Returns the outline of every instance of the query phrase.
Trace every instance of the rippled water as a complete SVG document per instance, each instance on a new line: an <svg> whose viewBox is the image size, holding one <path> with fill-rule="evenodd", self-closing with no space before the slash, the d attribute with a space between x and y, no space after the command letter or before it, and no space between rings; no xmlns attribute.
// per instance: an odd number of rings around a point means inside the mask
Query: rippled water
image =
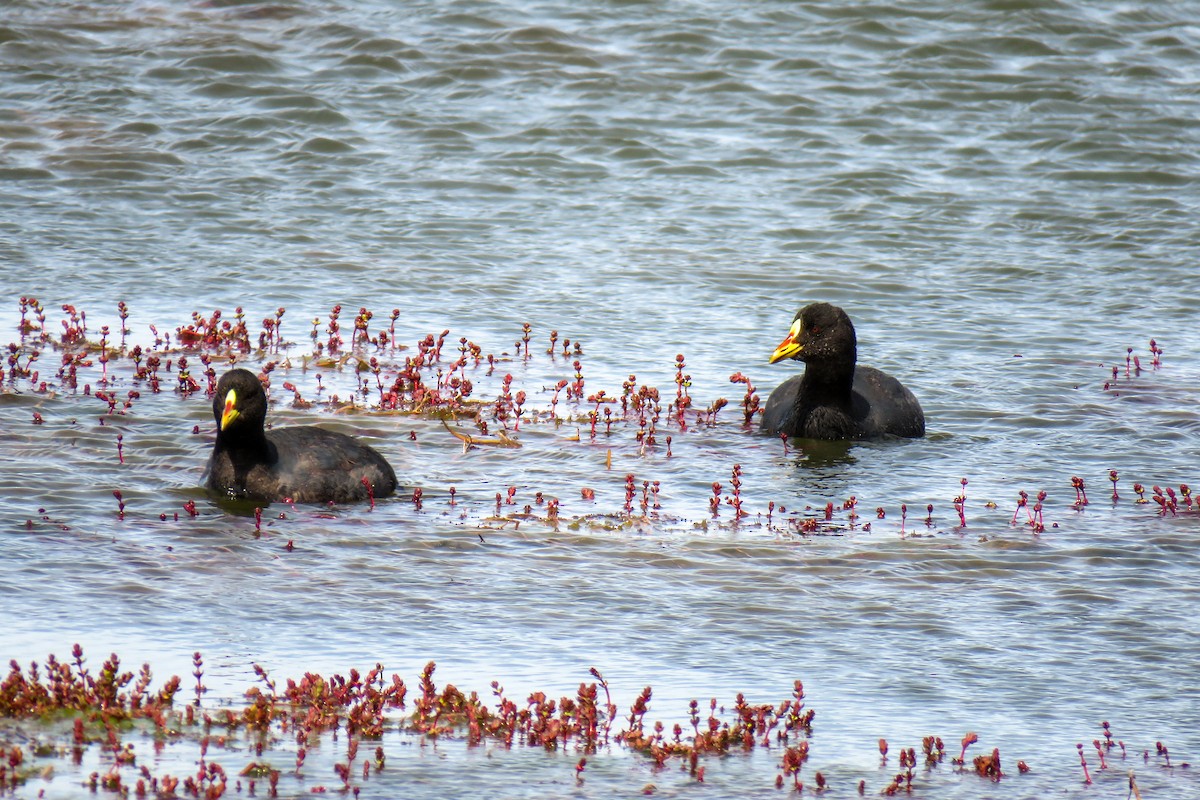
<svg viewBox="0 0 1200 800"><path fill-rule="evenodd" d="M66 302L86 311L90 341L129 303L129 342L145 346L201 313L244 307L251 331L284 306L284 353L251 355L250 366L289 357L274 373L276 422L317 423L365 436L394 462L407 488L375 508L268 508L259 537L252 517L217 505L196 489L213 432L207 397L147 392L123 357L109 364L119 394L142 392L125 416L55 377L62 353L45 347L37 365L48 392L6 372L0 395L1 655L27 661L71 646L187 675L193 650L204 652L214 696L250 686L256 661L281 676L384 664L411 682L429 659L458 686L571 693L595 665L609 678L623 709L650 683L653 715L680 720L691 697L779 702L801 678L817 715L811 764L834 777L838 797L886 786L876 739L911 746L931 732L954 742L968 730L1034 770L993 785L947 772L925 783L931 797L1123 796L1130 765L1148 796L1194 798L1197 780L1154 759L1158 739L1181 761L1197 754L1197 516L1161 517L1131 487L1200 483L1196 468L1198 170L1200 38L1188 5L1010 1L968 4L718 3L75 3L9 2L0 27L0 341L20 343L18 298L37 296L57 337ZM800 304L819 299L843 305L858 325L861 360L899 375L922 401L930 428L925 440L797 450L743 428L734 371L750 376L762 397L796 368L765 363ZM393 370L427 332L471 339L500 361L471 371L478 398L494 399L506 372L530 400L519 449L464 448L432 417L380 413L370 393L349 413L290 408L284 380L312 400L355 391L353 368L301 368L337 303L345 333L361 305L410 350L374 352ZM390 790L432 798L460 780L498 795L631 794L653 779L664 793L693 793L685 774L658 775L615 754L579 789L569 759L494 752L494 765L443 743L440 762L418 760ZM545 354L551 330L580 343L587 390L619 397L628 375L674 399L675 354L683 353L697 409L728 397L713 427L694 424L642 448L635 419L589 435L586 403L550 403L555 382L574 379L573 357ZM713 765L708 788L729 797L773 790L774 757L758 754ZM1084 791L1074 744L1098 738L1102 719L1138 753ZM1020 491L1046 491L1044 535L1010 524ZM737 463L748 519L708 513L714 480L726 495ZM785 520L831 502L834 523L806 536ZM641 510L641 481L660 481L660 509ZM1080 511L1070 478L1083 477L1092 503ZM966 529L951 506L967 477ZM533 497L561 499L557 527ZM516 502L496 515L494 495L513 486ZM516 354L525 321L533 328L529 358ZM1151 370L1150 338L1166 349L1161 368ZM636 475L637 497L625 511L625 475ZM1120 501L1110 502L1109 469L1119 470ZM1125 371L1128 347L1146 369Z"/></svg>

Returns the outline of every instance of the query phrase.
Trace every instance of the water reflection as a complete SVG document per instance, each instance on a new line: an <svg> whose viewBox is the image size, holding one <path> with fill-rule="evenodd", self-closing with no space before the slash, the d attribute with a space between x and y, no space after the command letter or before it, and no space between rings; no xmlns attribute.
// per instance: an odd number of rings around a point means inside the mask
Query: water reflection
<svg viewBox="0 0 1200 800"><path fill-rule="evenodd" d="M856 463L858 459L854 452L860 448L871 448L873 445L849 441L833 441L806 439L788 439L788 446L798 451L793 461L796 466L810 470L826 470L839 466L847 466Z"/></svg>

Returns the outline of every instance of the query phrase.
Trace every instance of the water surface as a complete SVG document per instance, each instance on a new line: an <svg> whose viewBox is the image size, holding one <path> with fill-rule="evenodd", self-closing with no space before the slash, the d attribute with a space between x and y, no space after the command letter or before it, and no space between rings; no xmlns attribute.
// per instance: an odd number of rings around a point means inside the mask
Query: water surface
<svg viewBox="0 0 1200 800"><path fill-rule="evenodd" d="M1130 765L1147 796L1193 798L1196 779L1155 759L1154 741L1167 743L1176 763L1197 753L1197 519L1135 502L1134 486L1195 484L1198 163L1197 34L1188 7L1066 2L912 3L462 3L9 3L0 25L0 328L24 355L38 349L39 384L6 371L0 394L3 655L26 662L81 642L96 663L108 653L186 677L194 650L203 651L213 702L252 685L256 662L282 677L384 665L411 683L430 659L457 686L570 694L599 667L624 709L648 683L654 716L683 720L690 698L780 702L800 678L817 713L810 764L830 775L839 797L887 785L876 740L916 747L927 733L955 742L965 731L1034 769L994 785L948 771L924 778L930 797L1124 796ZM69 304L87 312L87 340L119 343L118 301L130 306L128 345L146 346L200 314L243 308L253 339L282 306L284 348L243 358L255 369L273 361L275 424L319 424L364 436L395 463L406 488L373 508L267 508L261 525L197 491L213 432L207 396L148 391L125 356L107 365L116 394L141 393L125 415L92 394L104 372L95 357L74 388L58 374L64 352L18 330L20 297L38 297L56 342ZM860 360L900 376L925 406L927 438L797 450L743 427L736 371L751 377L761 398L799 366L765 364L800 305L819 299L843 305L858 325ZM426 334L468 338L497 360L468 369L478 399L495 400L505 373L528 397L520 447L467 450L432 416L380 413L378 392L359 393L353 364L304 368L338 304L344 336L361 306L406 349L360 348L394 374ZM489 750L491 758L442 742L439 754L364 790L434 796L475 781L495 795L630 794L653 780L662 792L695 793L695 784L616 753L595 760L595 777L575 788L572 757ZM729 398L713 425L659 421L655 444L640 443L634 415L590 435L587 400L551 403L555 383L576 378L561 340L581 342L586 392L618 397L630 375L672 401L679 353L697 410ZM706 789L726 797L773 790L776 756L756 753L711 765ZM1085 790L1074 744L1098 738L1107 719L1131 753ZM1046 492L1043 534L1011 523L1019 492ZM709 512L714 480L727 498L735 463L747 518ZM806 536L793 522L833 504L834 519ZM659 508L642 508L642 482L659 481ZM342 400L293 409L285 380L312 401ZM1077 507L1071 477L1083 478L1091 504ZM966 477L965 529L952 504ZM1151 368L1150 338L1166 349L1161 368ZM535 497L561 501L557 525ZM517 350L524 322L532 328L528 357ZM626 475L638 490L626 511ZM79 793L66 777L49 789Z"/></svg>

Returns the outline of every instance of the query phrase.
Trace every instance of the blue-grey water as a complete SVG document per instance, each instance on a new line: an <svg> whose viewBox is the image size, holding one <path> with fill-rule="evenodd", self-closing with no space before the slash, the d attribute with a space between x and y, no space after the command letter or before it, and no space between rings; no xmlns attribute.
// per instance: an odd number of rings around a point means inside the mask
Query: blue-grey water
<svg viewBox="0 0 1200 800"><path fill-rule="evenodd" d="M877 739L919 748L921 736L980 734L972 754L1000 747L1009 776L996 784L946 768L918 776L915 797L1126 797L1131 766L1145 797L1194 798L1200 789L1186 761L1200 756L1199 520L1177 487L1200 481L1196 460L1200 285L1200 17L1192 4L998 0L968 3L714 2L99 2L9 0L0 9L0 334L39 380L0 367L0 656L27 662L83 644L93 666L109 653L186 677L201 650L212 703L237 700L261 663L278 677L384 666L413 684L426 661L462 689L569 694L598 667L623 710L651 684L651 718L683 720L690 698L779 703L801 678L816 714L809 766L831 777L830 797L879 792L896 771L879 765ZM197 490L214 433L208 396L178 394L173 371L157 394L135 376L128 349L136 343L202 373L198 350L177 350L178 327L241 306L253 341L282 306L285 346L238 356L255 370L271 361L275 423L319 424L365 437L394 463L405 488L375 507L268 507L261 524ZM844 306L858 327L860 360L900 376L925 406L926 438L799 450L742 426L740 371L763 398L800 365L765 363L799 306L818 299ZM650 782L665 796L741 797L774 792L775 752L711 761L705 785L617 750L592 759L588 781L575 785L574 756L441 742L435 752L390 742L393 770L361 786L367 796L635 796ZM468 338L485 356L465 369L478 400L495 401L506 373L528 397L517 448L464 447L433 415L382 411L374 375L355 366L374 355L392 379L422 338L446 331L443 368ZM674 400L677 354L684 355L695 410L727 397L714 425L660 418L650 445L633 414L590 433L589 402L552 397L579 359L587 393L619 397L629 376ZM347 361L315 358L336 304L347 341L360 306L404 348L363 346ZM65 379L67 303L85 312L91 364ZM737 464L746 518L709 512L714 480L725 498ZM1101 771L1092 746L1105 719L1130 752ZM1046 492L1043 533L1013 518L1019 492ZM1180 515L1135 502L1134 482L1176 491ZM26 790L67 797L87 792L69 769ZM118 301L129 305L125 350L98 362L102 325L119 348ZM300 796L334 775L316 769L280 789ZM95 396L98 387L137 398L123 415ZM44 332L31 311L21 332L22 296L46 308ZM1095 785L1084 786L1075 743L1085 743ZM1083 478L1091 504L1077 507L1072 477ZM659 481L658 505L643 502L643 482ZM952 507L966 477L965 527ZM557 524L535 495L561 501ZM285 380L315 405L297 409ZM562 356L562 339L581 343L582 355ZM529 356L515 347L530 324ZM231 359L209 349L217 372ZM1166 351L1155 369L1150 339Z"/></svg>

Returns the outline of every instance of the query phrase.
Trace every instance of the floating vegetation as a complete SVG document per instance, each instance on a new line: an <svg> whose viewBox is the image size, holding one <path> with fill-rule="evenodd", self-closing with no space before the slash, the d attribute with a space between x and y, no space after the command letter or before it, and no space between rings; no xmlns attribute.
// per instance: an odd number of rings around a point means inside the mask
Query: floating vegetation
<svg viewBox="0 0 1200 800"><path fill-rule="evenodd" d="M445 434L462 442L463 450L522 447L522 434L550 431L566 446L604 447L609 470L614 450L639 459L650 468L674 455L673 447L721 424L720 411L730 403L724 396L697 402L684 353L677 354L669 369L674 391L642 383L631 373L617 392L587 390L584 344L551 330L546 350L531 347L532 327L526 322L510 350L494 353L463 336L454 341L449 328L402 345L395 330L402 311L394 308L380 327L372 310L360 307L348 332L343 329L343 307L335 304L325 318L314 317L304 345L285 338L286 308L280 307L253 326L241 306L229 318L219 310L190 313L190 322L173 328L149 324L136 344L129 305L117 303L117 326L91 327L85 310L63 303L57 326L37 298L21 297L16 341L8 343L5 363L0 366L0 392L53 396L71 394L94 400L100 425L111 428L116 466L137 457L121 425L147 396L173 394L183 401L214 393L218 373L236 364L254 369L273 403L304 411L375 416L402 415L439 421ZM473 507L464 493L450 486L448 503L464 515L471 506L485 524L536 522L553 528L563 523L617 530L638 519L708 528L762 530L782 538L878 531L888 512L878 505L874 523L859 519L857 497L830 498L822 504L770 501L756 505L745 495L746 474L734 463L727 490L715 479L709 498L676 498L676 516L665 513L661 498L673 488L660 476L627 475L623 503L609 510L564 514L563 498L580 494L585 502L596 502L595 488L562 486L539 490L534 504L499 498L490 514L488 498L475 497ZM956 525L940 524L929 502L921 525L911 526L907 504L902 502L896 532L903 536L968 532L967 477L959 490L945 495L956 513ZM1045 518L1055 496L1070 498L1052 487L1032 493L1021 490L1008 525L1040 536L1059 522ZM728 380L745 388L740 415L725 422L752 441L762 441L756 423L763 410L753 381L739 371ZM1154 486L1149 500L1141 483L1132 483L1137 505L1153 503L1162 517L1193 511L1190 489ZM1105 390L1134 385L1144 369L1138 356L1128 347L1123 371L1115 365ZM512 368L545 358L541 373L564 375L552 382L521 388ZM419 509L431 494L446 495L445 487L418 485L404 495ZM1066 508L1081 513L1088 505L1083 476L1069 477L1076 498ZM811 443L780 437L783 455L802 453ZM1149 370L1161 370L1163 349L1151 338ZM119 520L137 513L114 488ZM33 425L57 424L36 408L30 412ZM1110 470L1113 503L1120 502L1117 470ZM986 501L984 510L997 510L996 502ZM169 513L157 509L153 513L164 521ZM998 510L992 527L1005 518ZM43 522L51 516L39 508Z"/></svg>
<svg viewBox="0 0 1200 800"><path fill-rule="evenodd" d="M414 743L435 742L541 751L581 785L598 759L613 759L622 751L636 755L654 768L700 784L730 756L768 755L769 769L738 774L746 792L771 785L799 792L837 790L844 797L855 783L841 774L841 787L809 761L821 761L812 744L816 713L807 704L803 684L796 679L791 695L777 703L755 704L739 693L730 705L692 700L678 722L651 721L652 688L647 685L624 711L613 699L608 681L595 668L573 695L556 698L538 690L514 699L497 680L484 695L434 681L436 665L428 662L412 686L379 664L368 670L325 676L310 672L297 679L278 680L259 664L251 665L258 682L245 690L242 703L218 704L207 702L202 654L193 654L194 701L182 700L183 681L176 675L154 690L150 664L128 672L114 653L93 673L79 644L74 646L69 663L50 656L25 668L13 661L0 687L0 795L16 795L28 784L61 781L54 768L76 775L89 790L118 796L219 798L226 795L277 796L332 792L359 794L386 779L387 766ZM968 760L968 749L981 739L970 731L945 770L946 746L941 736L924 736L919 760L915 746L899 749L899 772L891 772L888 741L879 738L880 768L857 781L857 794L906 795L954 780L982 779L996 783L1032 771L1024 760L1016 761L1015 774L1004 768L998 747ZM1129 763L1126 743L1113 738L1109 721L1102 722L1103 739L1093 740L1101 774L1118 772L1113 760ZM1142 766L1187 770L1187 762L1173 765L1162 741L1142 752ZM639 770L635 765L628 779L614 778L608 769L604 781L631 789ZM148 764L137 755L148 741L159 755ZM1085 783L1093 781L1081 743L1078 748ZM174 774L150 767L165 760L179 766ZM86 758L96 758L102 767L84 775ZM1134 771L1123 766L1132 792L1136 784ZM162 758L163 746L170 744L174 756ZM844 754L829 753L824 758L839 761Z"/></svg>

